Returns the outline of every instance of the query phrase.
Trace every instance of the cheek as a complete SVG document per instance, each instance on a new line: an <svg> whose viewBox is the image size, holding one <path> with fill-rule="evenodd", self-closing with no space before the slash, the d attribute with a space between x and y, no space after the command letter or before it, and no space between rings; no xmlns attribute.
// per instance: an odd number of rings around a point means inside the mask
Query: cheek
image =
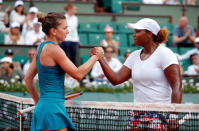
<svg viewBox="0 0 199 131"><path fill-rule="evenodd" d="M64 30L62 30L58 32L57 35L57 36L60 41L64 41L66 37L66 31Z"/></svg>
<svg viewBox="0 0 199 131"><path fill-rule="evenodd" d="M135 39L133 44L135 45L139 45L139 42L136 40Z"/></svg>
<svg viewBox="0 0 199 131"><path fill-rule="evenodd" d="M138 33L133 37L135 38L134 43L136 45L141 45L141 42L142 44L144 39L145 39L143 35L139 33Z"/></svg>
<svg viewBox="0 0 199 131"><path fill-rule="evenodd" d="M137 34L133 34L132 37L135 45L136 44L137 44L139 40L139 35Z"/></svg>

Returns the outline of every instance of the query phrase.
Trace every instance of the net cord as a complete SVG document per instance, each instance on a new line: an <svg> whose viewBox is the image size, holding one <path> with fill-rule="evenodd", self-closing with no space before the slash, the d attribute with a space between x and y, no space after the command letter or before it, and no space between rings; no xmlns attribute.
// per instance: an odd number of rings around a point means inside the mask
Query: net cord
<svg viewBox="0 0 199 131"><path fill-rule="evenodd" d="M144 110L151 111L157 111L176 112L192 112L199 113L199 104L174 104L150 103L143 103L117 102L104 102L86 101L71 101L69 100L64 102L67 107L73 107L88 108L92 108L107 109L126 110L137 110L146 111ZM30 104L34 105L34 102L32 98L24 98L10 95L6 94L0 93L0 98L24 104Z"/></svg>

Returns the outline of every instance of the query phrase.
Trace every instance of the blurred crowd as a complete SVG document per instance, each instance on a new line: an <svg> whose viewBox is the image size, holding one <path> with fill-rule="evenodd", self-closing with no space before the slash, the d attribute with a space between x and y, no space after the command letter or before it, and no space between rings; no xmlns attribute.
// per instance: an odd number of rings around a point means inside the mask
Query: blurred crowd
<svg viewBox="0 0 199 131"><path fill-rule="evenodd" d="M179 5L181 4L186 5L196 5L196 1L198 0L183 0L182 3L178 0L143 0L143 3L146 4L164 4Z"/></svg>
<svg viewBox="0 0 199 131"><path fill-rule="evenodd" d="M189 5L193 6L197 5L197 0L125 0L127 1L120 0L122 1L118 1L118 3L125 2L132 2L136 3L136 2L144 4L157 4L162 5L160 4L167 5ZM95 1L96 5L95 6L95 12L100 13L113 12L112 9L111 0L93 0L91 1ZM76 0L71 0L74 1Z"/></svg>
<svg viewBox="0 0 199 131"><path fill-rule="evenodd" d="M41 28L41 24L38 22L37 15L39 12L38 8L36 7L30 7L27 15L24 11L24 2L19 0L15 2L14 7L14 8L11 12L11 6L6 7L5 11L2 10L3 2L3 0L0 0L0 31L3 32L7 32L4 39L4 44L9 45L38 45L43 41L45 36Z"/></svg>
<svg viewBox="0 0 199 131"><path fill-rule="evenodd" d="M27 15L24 11L24 2L20 0L17 0L14 5L13 5L15 9L11 10L11 6L6 7L5 10L2 10L3 4L3 0L0 0L0 32L8 33L5 35L4 44L7 45L38 45L45 40L45 36L42 30L41 24L38 20L37 16L42 14L37 7L29 7ZM183 69L181 66L181 73L188 75L199 75L199 38L197 32L193 28L188 22L188 18L185 16L179 17L179 24L175 26L173 34L173 46L180 47L192 47L195 48L182 55L176 54L179 61L190 59L192 64L188 67L187 71L183 71ZM23 79L31 63L36 52L36 49L30 49L27 54L28 60L24 65L20 65L20 62L13 62L14 53L12 49L7 49L4 57L0 61L1 65L0 72L0 79L8 82L9 83L17 81L22 82ZM64 50L66 54L71 60L76 65L76 56L78 48L79 43L78 28L78 18L76 15L76 6L73 4L68 4L64 6L65 14L68 24L69 33L66 39L61 44L60 42L60 47ZM116 72L121 68L122 64L118 57L120 53L120 47L119 49L120 42L113 39L114 33L114 29L110 26L106 26L104 29L104 38L98 44L104 48L105 54L105 60L114 71ZM91 78L87 84L92 82L90 80L94 81L95 85L99 85L105 83L113 87L108 81L104 75L102 70L98 62L94 66L90 74ZM180 4L179 0L143 0L143 3L148 4ZM66 79L65 84L71 88L79 86L79 82L75 80L66 74ZM196 0L184 0L184 4L195 5ZM131 51L127 50L123 57L124 61L130 55ZM128 84L132 82L130 79Z"/></svg>

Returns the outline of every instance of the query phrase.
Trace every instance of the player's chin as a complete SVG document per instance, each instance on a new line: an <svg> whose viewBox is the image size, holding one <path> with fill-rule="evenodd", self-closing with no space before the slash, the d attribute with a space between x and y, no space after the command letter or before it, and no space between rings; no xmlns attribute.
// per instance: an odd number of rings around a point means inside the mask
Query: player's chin
<svg viewBox="0 0 199 131"><path fill-rule="evenodd" d="M136 46L140 46L139 45L137 41L134 41L134 45Z"/></svg>
<svg viewBox="0 0 199 131"><path fill-rule="evenodd" d="M61 41L65 41L66 37L64 37L59 40Z"/></svg>

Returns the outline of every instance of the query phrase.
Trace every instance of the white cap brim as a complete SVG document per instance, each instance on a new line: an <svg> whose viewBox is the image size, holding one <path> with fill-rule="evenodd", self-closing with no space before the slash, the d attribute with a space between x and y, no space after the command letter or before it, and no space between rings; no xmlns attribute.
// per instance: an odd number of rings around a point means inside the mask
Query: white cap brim
<svg viewBox="0 0 199 131"><path fill-rule="evenodd" d="M139 24L129 23L128 22L127 27L130 29L138 29L139 30L140 29L141 30L146 28L142 28L144 27L137 25Z"/></svg>

